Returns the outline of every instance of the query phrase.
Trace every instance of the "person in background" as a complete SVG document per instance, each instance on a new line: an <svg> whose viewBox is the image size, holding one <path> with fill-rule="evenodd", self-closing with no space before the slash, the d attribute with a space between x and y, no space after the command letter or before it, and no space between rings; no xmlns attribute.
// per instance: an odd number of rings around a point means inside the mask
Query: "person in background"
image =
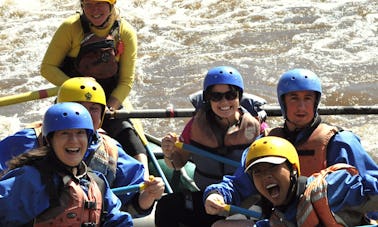
<svg viewBox="0 0 378 227"><path fill-rule="evenodd" d="M196 154L192 154L188 151L175 147L175 143L179 141L193 145L218 155L234 160L240 160L242 151L251 144L260 133L260 126L259 121L243 108L239 105L244 89L243 79L239 72L233 67L225 66L213 67L208 71L204 80L203 89L203 93L204 103L192 118L186 125L180 137L171 132L162 139L162 148L164 155L164 160L169 167L177 170L181 168L190 160L196 165L194 176L194 180L200 191L196 192L178 193L169 194L162 197L157 204L155 214L155 223L158 227L168 226L173 227L183 223L186 226L210 226L213 222L222 217L205 214L202 198L203 190L210 184L220 181L225 174L233 173L235 167L226 165L219 162Z"/></svg>
<svg viewBox="0 0 378 227"><path fill-rule="evenodd" d="M266 130L266 136L276 136L284 138L291 142L295 147L298 153L302 175L307 176L338 163L343 163L355 166L362 176L367 175L372 177L366 179L374 182L378 176L378 166L361 145L359 137L350 131L344 130L339 127L330 125L322 121L318 113L318 107L320 102L322 91L321 83L319 77L312 71L305 69L292 69L281 75L277 87L277 95L282 114L285 120L283 126ZM204 195L206 210L211 214L216 214L224 210L217 201L223 201L228 204L240 205L241 202L252 196L257 194L256 189L250 179L250 176L244 172L245 167L241 167L232 175L225 176L220 183L211 185L206 188ZM245 160L246 152L245 150L242 160ZM269 214L269 209L262 212Z"/></svg>
<svg viewBox="0 0 378 227"><path fill-rule="evenodd" d="M134 83L137 54L137 38L135 30L125 19L121 18L119 9L115 5L117 0L80 0L82 12L69 17L60 25L53 36L42 61L40 72L43 77L56 86L61 86L65 81L71 77L84 76L90 76L95 78L101 85L105 91L106 97L106 106L111 110L118 110L122 108L123 103L130 92ZM127 153L143 163L148 173L148 161L146 148L143 144L130 120L108 119L104 119L103 128L110 136L119 141Z"/></svg>
<svg viewBox="0 0 378 227"><path fill-rule="evenodd" d="M63 83L58 92L57 99L57 103L70 102L78 102L87 108L91 115L93 123L95 129L94 138L85 155L84 160L89 167L102 173L106 176L110 186L114 188L138 184L144 182L147 186L144 190L139 193L131 193L118 195L122 202L122 210L125 210L137 217L146 215L151 213L155 200L159 199L163 194L165 185L160 177L156 177L152 180L144 180L144 170L143 165L133 158L128 155L122 148L119 143L102 132L101 125L104 118L106 101L105 94L100 84L90 77L76 77L70 79ZM6 162L13 157L30 150L44 145L42 129L43 125L41 122L35 122L28 127L0 141L0 170L6 169Z"/></svg>
<svg viewBox="0 0 378 227"><path fill-rule="evenodd" d="M378 179L368 174L360 174L356 168L350 165L343 163L334 164L319 172L313 174L309 177L305 177L301 175L300 163L296 149L290 142L280 137L268 136L257 140L251 145L248 151L245 162L245 172L250 176L252 183L262 197L265 205L273 208L269 219L258 221L254 226L355 226L367 224L365 213L378 211L377 203L378 201ZM228 226L252 226L254 223L248 219L243 221L238 221L230 222ZM216 223L213 227L217 227Z"/></svg>
<svg viewBox="0 0 378 227"><path fill-rule="evenodd" d="M10 162L9 168L0 180L0 226L19 226L29 224L37 226L124 226L134 226L131 217L128 213L120 211L121 203L111 190L104 175L91 171L83 161L84 156L95 132L90 114L85 107L77 103L66 102L57 104L49 108L44 115L42 132L47 145L32 150L14 158Z"/></svg>

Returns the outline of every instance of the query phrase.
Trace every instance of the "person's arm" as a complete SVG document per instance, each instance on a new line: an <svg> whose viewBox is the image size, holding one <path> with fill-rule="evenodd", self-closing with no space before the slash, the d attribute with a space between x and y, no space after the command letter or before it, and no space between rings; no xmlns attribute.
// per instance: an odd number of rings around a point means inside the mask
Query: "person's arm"
<svg viewBox="0 0 378 227"><path fill-rule="evenodd" d="M144 182L144 174L145 170L142 164L130 156L124 151L119 143L117 143L118 149L118 156L116 174L116 178L110 188L122 187L130 185L135 185L140 184ZM121 200L123 207L132 202L133 197L138 196L139 193L128 193L123 195L118 195Z"/></svg>
<svg viewBox="0 0 378 227"><path fill-rule="evenodd" d="M118 151L117 170L116 177L111 188L114 188L140 184L144 182L145 169L141 163L126 153L117 141ZM149 193L149 191L143 190L145 191L129 193L118 196L122 202L122 206L121 210L127 211L134 216L144 216L150 214L152 210L152 207L156 199L160 198L161 194L159 196ZM161 187L159 183L161 183L158 178L151 183L153 188L158 186L164 190L164 185Z"/></svg>
<svg viewBox="0 0 378 227"><path fill-rule="evenodd" d="M121 206L121 202L117 196L113 193L108 184L105 177L101 174L98 174L100 178L104 180L105 184L105 191L103 200L104 206L103 206L106 210L107 214L106 212L105 220L101 226L110 226L108 227L117 226L123 226L127 227L129 226L133 226L132 216L128 213L120 210Z"/></svg>
<svg viewBox="0 0 378 227"><path fill-rule="evenodd" d="M124 45L124 51L119 60L119 78L118 83L107 102L108 107L112 107L117 110L118 108L129 94L132 88L134 82L135 76L135 68L137 57L137 37L136 32L132 26L126 21L122 19L120 25L120 31L121 39Z"/></svg>
<svg viewBox="0 0 378 227"><path fill-rule="evenodd" d="M12 158L18 155L26 152L32 149L39 147L39 144L37 136L34 129L30 128L27 128L20 131L19 131L12 135L7 137L0 141L0 172L6 169L7 168L6 163L7 162Z"/></svg>
<svg viewBox="0 0 378 227"><path fill-rule="evenodd" d="M368 212L373 211L377 212L378 210L377 206L378 198L378 179L368 174L361 175L361 173L354 175L344 169L332 173L327 176L326 180L328 184L327 193L328 201L332 211L335 212L341 211L343 212L349 208L359 212L363 215Z"/></svg>
<svg viewBox="0 0 378 227"><path fill-rule="evenodd" d="M77 14L66 19L60 26L56 31L51 40L43 58L40 70L41 75L54 85L59 86L65 81L70 78L60 69L60 67L66 57L76 57L80 49L80 43L83 38L83 32L80 25L79 14Z"/></svg>
<svg viewBox="0 0 378 227"><path fill-rule="evenodd" d="M330 141L327 148L327 167L337 163L345 163L356 167L362 176L363 175L368 174L378 179L378 166L376 163L361 145L359 137L353 133L349 131L341 131L336 134Z"/></svg>
<svg viewBox="0 0 378 227"><path fill-rule="evenodd" d="M225 203L228 204L240 205L242 201L252 195L259 194L255 188L249 175L244 172L244 166L246 154L249 152L247 148L243 153L241 160L242 165L235 171L233 175L225 175L220 183L210 185L204 190L203 198L206 205L206 199L212 194L218 194L222 196Z"/></svg>
<svg viewBox="0 0 378 227"><path fill-rule="evenodd" d="M49 207L49 197L41 181L41 177L37 169L29 166L25 166L13 170L7 173L0 181L0 226L20 226L27 223L32 220Z"/></svg>
<svg viewBox="0 0 378 227"><path fill-rule="evenodd" d="M139 206L142 210L150 212L150 208L152 211L152 206L153 206L156 200L160 199L163 193L164 193L165 185L161 177L151 177L150 179L145 181L145 189L140 193L139 200Z"/></svg>
<svg viewBox="0 0 378 227"><path fill-rule="evenodd" d="M191 127L194 120L193 116L186 124L183 131L182 132L180 137L179 137L174 133L169 133L162 139L162 143L161 146L164 156L164 160L167 166L172 169L178 170L185 166L188 161L190 158L190 152L187 151L183 149L179 149L179 148L175 146L175 143L180 141L189 145L190 141Z"/></svg>

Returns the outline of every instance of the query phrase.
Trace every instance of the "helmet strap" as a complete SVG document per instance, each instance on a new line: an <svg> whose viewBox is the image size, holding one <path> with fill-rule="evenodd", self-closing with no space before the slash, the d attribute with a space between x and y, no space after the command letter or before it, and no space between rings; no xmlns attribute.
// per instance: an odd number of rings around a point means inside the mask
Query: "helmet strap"
<svg viewBox="0 0 378 227"><path fill-rule="evenodd" d="M295 192L297 189L298 176L298 172L297 170L293 168L292 164L287 161L286 162L290 169L290 184L287 196L284 202L285 205L290 204L290 202L295 196L293 195L297 194Z"/></svg>

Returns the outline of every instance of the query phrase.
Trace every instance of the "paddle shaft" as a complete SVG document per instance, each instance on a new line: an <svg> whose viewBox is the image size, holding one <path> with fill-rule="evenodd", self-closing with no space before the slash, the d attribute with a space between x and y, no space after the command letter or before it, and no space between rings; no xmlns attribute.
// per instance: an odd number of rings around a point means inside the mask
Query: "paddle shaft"
<svg viewBox="0 0 378 227"><path fill-rule="evenodd" d="M187 144L180 142L176 142L175 146L181 149L183 149L196 154L210 158L218 161L228 165L236 167L236 168L241 166L242 165L238 162L222 156L214 154L199 148L189 144Z"/></svg>
<svg viewBox="0 0 378 227"><path fill-rule="evenodd" d="M226 208L224 209L232 214L242 214L249 217L259 219L262 217L262 214L259 212L247 209L233 205L231 205L227 204L224 208Z"/></svg>
<svg viewBox="0 0 378 227"><path fill-rule="evenodd" d="M179 108L177 109L156 109L134 110L131 111L123 110L116 111L112 114L107 113L105 117L124 118L171 118L188 117L192 117L195 112L195 108ZM359 115L378 114L378 106L329 106L325 107L319 107L319 111L318 111L320 115ZM280 107L276 106L267 106L263 108L267 113L267 115L272 117L277 116L281 116L281 112Z"/></svg>
<svg viewBox="0 0 378 227"><path fill-rule="evenodd" d="M45 89L29 92L13 95L8 96L4 97L0 97L0 106L5 106L34 100L47 98L48 97L54 96L57 94L59 87L52 87L54 88Z"/></svg>
<svg viewBox="0 0 378 227"><path fill-rule="evenodd" d="M119 195L125 194L127 193L138 192L144 190L145 186L145 185L143 182L142 184L132 185L122 187L114 188L112 190L114 194Z"/></svg>
<svg viewBox="0 0 378 227"><path fill-rule="evenodd" d="M162 179L165 185L165 188L168 193L173 193L173 191L169 183L169 182L160 166L153 152L150 147L149 143L145 135L142 123L139 119L131 119L129 118L133 125L138 136L145 147L147 154L152 162L155 168ZM132 106L128 99L123 102L124 108L125 109L133 110Z"/></svg>

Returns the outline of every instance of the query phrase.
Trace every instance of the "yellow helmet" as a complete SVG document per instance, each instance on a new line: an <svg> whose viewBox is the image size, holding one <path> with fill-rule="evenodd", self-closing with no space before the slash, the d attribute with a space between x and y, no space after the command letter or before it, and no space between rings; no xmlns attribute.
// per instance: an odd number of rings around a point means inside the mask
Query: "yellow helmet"
<svg viewBox="0 0 378 227"><path fill-rule="evenodd" d="M258 163L265 162L276 164L280 164L288 160L292 165L296 167L299 175L300 175L300 169L299 158L296 150L294 146L287 140L280 137L272 136L267 136L259 139L253 142L250 146L247 154L245 166L246 166L245 171L247 171L253 166Z"/></svg>
<svg viewBox="0 0 378 227"><path fill-rule="evenodd" d="M57 98L57 103L66 102L89 102L101 104L103 107L102 122L105 116L106 98L105 93L102 87L94 78L90 77L74 77L65 81L61 86L58 91Z"/></svg>

